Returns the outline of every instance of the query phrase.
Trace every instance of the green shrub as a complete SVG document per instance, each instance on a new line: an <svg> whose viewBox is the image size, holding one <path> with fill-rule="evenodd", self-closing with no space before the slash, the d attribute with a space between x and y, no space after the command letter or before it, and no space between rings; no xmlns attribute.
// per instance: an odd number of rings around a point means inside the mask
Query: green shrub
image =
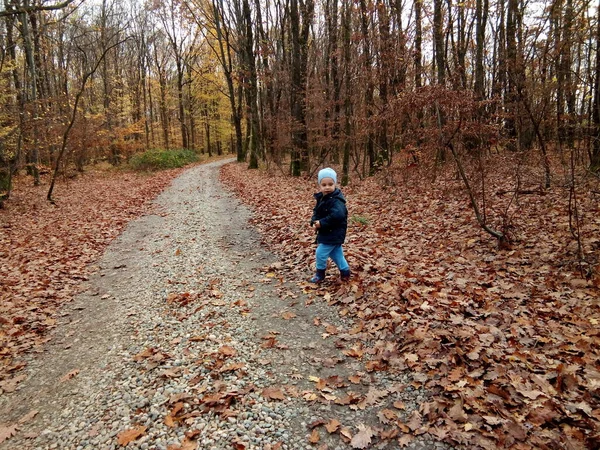
<svg viewBox="0 0 600 450"><path fill-rule="evenodd" d="M175 168L184 166L198 160L198 156L194 151L185 149L180 149L176 150L150 150L140 154L134 155L129 162L130 167L136 170L158 170Z"/></svg>

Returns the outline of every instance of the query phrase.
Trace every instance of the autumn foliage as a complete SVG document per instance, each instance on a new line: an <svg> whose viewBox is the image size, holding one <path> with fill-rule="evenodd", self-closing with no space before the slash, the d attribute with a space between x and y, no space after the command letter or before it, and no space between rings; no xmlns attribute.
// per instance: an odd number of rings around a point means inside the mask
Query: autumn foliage
<svg viewBox="0 0 600 450"><path fill-rule="evenodd" d="M345 253L355 275L349 284L339 284L335 268L329 269L329 281L315 290L324 300L339 307L340 314L354 319L356 344L366 372L409 370L415 387L424 387L432 395L411 418L410 426L397 422L398 428L416 434L429 433L449 443L484 448L596 448L600 443L599 309L598 304L600 278L596 267L582 276L577 263L576 245L568 227L568 189L551 189L543 195L523 195L518 199L516 211L511 212L512 250L499 250L496 241L478 226L460 180L447 166L432 184L426 172L406 166L344 188L351 218ZM315 289L306 282L314 265L314 235L309 223L315 187L313 180L293 179L273 173L249 172L239 165L224 167L222 179L255 210L255 225L264 232L265 243L283 259L282 272L308 290ZM587 219L584 241L589 261L597 257L600 232L598 199L589 191L580 197ZM495 161L489 210L506 211L510 204L504 193L512 188L502 169L507 161Z"/></svg>

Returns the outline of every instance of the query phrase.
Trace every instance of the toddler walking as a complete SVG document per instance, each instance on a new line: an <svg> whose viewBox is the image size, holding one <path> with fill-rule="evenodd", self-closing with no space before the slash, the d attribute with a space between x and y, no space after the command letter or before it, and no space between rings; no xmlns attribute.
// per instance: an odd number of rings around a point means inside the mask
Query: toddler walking
<svg viewBox="0 0 600 450"><path fill-rule="evenodd" d="M345 240L347 228L347 215L346 200L339 188L336 187L337 179L336 172L330 168L324 168L318 172L318 186L320 191L314 195L316 202L310 224L317 229L316 272L310 281L314 283L321 283L325 278L328 258L331 258L340 271L342 281L348 281L351 275L349 265L344 257L342 245Z"/></svg>

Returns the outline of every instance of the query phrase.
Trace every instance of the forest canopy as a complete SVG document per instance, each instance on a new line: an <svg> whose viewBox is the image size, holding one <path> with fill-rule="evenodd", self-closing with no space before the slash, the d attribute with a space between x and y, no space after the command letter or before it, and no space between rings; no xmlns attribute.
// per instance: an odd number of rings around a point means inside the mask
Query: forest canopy
<svg viewBox="0 0 600 450"><path fill-rule="evenodd" d="M330 161L342 165L344 184L353 176L365 177L391 165L398 155L406 164L443 163L452 154L454 159L493 152L527 152L540 160L547 188L553 175L552 156L573 154L576 165L597 173L600 166L599 7L589 0L477 0L465 2L434 0L412 2L377 0L174 0L145 2L6 0L0 12L0 157L2 192L10 190L10 176L25 166L35 176L44 168L84 170L85 165L102 160L117 165L148 149L184 149L212 153L232 152L255 169L260 163L276 164L295 175L312 173L316 167Z"/></svg>

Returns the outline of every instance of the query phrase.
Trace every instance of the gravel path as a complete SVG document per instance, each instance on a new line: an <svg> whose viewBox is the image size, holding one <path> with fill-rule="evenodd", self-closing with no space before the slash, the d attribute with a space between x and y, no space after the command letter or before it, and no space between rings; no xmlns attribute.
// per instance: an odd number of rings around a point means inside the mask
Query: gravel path
<svg viewBox="0 0 600 450"><path fill-rule="evenodd" d="M368 442L368 430L386 431L398 418L406 422L425 397L410 387L410 379L383 372L363 373L358 359L344 355L339 347L352 345L351 323L320 297L285 280L276 258L266 250L259 235L247 224L251 213L220 185L217 172L224 161L187 169L155 202L153 213L132 222L109 247L88 282L88 289L63 309L59 324L45 348L29 358L25 380L16 392L0 396L0 423L20 422L16 435L0 445L0 449L120 449L119 441L132 440L127 448L152 449L354 449L359 441ZM373 448L399 448L398 436L390 432L390 440L372 439ZM420 436L406 447L416 449L446 448ZM331 434L323 427L333 419L341 423Z"/></svg>

